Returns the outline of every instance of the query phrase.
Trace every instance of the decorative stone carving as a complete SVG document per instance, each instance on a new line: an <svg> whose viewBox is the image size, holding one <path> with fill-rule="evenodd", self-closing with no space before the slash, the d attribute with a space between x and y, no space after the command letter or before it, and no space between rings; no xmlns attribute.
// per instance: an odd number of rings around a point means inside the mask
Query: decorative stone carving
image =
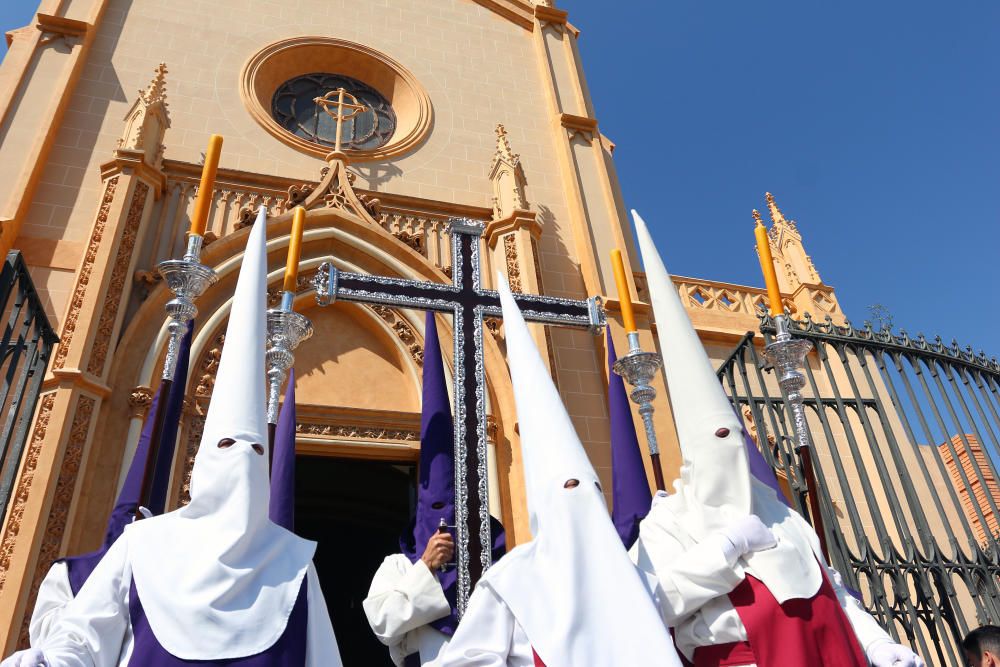
<svg viewBox="0 0 1000 667"><path fill-rule="evenodd" d="M216 373L217 373L222 351L225 341L225 334L220 334L215 341L215 345L206 352L201 362L200 367L201 376L195 390L195 394L196 398L206 398L210 397L214 386Z"/></svg>
<svg viewBox="0 0 1000 667"><path fill-rule="evenodd" d="M124 300L124 288L147 198L150 187L139 180L136 187L126 218L117 254L112 267L112 273L106 294L105 302L102 308L87 370L97 376L102 376L114 330L120 305Z"/></svg>
<svg viewBox="0 0 1000 667"><path fill-rule="evenodd" d="M415 430L373 427L369 425L353 424L334 424L296 423L296 433L306 435L363 440L388 441L419 441L419 431Z"/></svg>
<svg viewBox="0 0 1000 667"><path fill-rule="evenodd" d="M167 70L165 63L161 63L157 68L153 79L147 88L139 91L138 97L124 118L126 125L124 133L116 146L120 149L145 152L144 162L155 168L162 168L163 146L162 142L165 132L170 126L170 121L166 96L166 86L165 77Z"/></svg>
<svg viewBox="0 0 1000 667"><path fill-rule="evenodd" d="M151 405L154 393L151 388L143 386L136 386L130 393L128 400L129 405L133 410L133 418L142 418Z"/></svg>
<svg viewBox="0 0 1000 667"><path fill-rule="evenodd" d="M91 276L99 247L102 240L119 177L115 176L107 182L101 204L87 248L70 303L69 309L52 366L54 370L64 368L67 356L75 334L77 323Z"/></svg>
<svg viewBox="0 0 1000 667"><path fill-rule="evenodd" d="M2 543L0 543L0 591L3 590L11 558L18 535L21 529L24 512L30 494L37 468L39 455L46 436L56 395L54 391L41 397L39 410L31 438L24 455L24 462L21 475L18 481L16 490L11 500L11 506Z"/></svg>
<svg viewBox="0 0 1000 667"><path fill-rule="evenodd" d="M83 453L97 399L82 394L78 400L56 485L54 496L43 536L32 584L27 603L27 608L33 608L39 587L54 560L59 557L67 524ZM29 613L24 619L21 631L22 639L26 637L30 617Z"/></svg>
<svg viewBox="0 0 1000 667"><path fill-rule="evenodd" d="M501 123L496 126L497 142L497 147L491 163L489 176L493 189L493 197L494 219L500 219L505 218L513 214L515 210L526 210L528 206L524 194L525 178L519 155L512 151L505 128Z"/></svg>
<svg viewBox="0 0 1000 667"><path fill-rule="evenodd" d="M423 347L419 342L417 334L406 319L399 315L396 310L387 306L374 304L366 306L387 322L400 340L407 348L414 362L419 366L423 365L424 354Z"/></svg>
<svg viewBox="0 0 1000 667"><path fill-rule="evenodd" d="M522 288L520 271L515 234L509 234L504 237L504 250L507 275L508 281L513 292L521 292Z"/></svg>

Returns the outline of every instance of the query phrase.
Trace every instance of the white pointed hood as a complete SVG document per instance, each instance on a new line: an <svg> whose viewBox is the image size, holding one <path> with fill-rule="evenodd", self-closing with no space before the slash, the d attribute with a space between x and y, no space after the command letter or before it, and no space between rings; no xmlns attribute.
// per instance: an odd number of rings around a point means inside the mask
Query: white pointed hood
<svg viewBox="0 0 1000 667"><path fill-rule="evenodd" d="M265 385L266 279L266 214L263 206L248 238L237 283L216 380L192 474L189 505L164 515L135 523L128 529L131 561L136 588L156 639L175 657L190 660L238 659L266 650L282 635L315 549L315 543L299 538L268 519L269 495Z"/></svg>
<svg viewBox="0 0 1000 667"><path fill-rule="evenodd" d="M514 549L485 574L479 585L489 587L503 600L523 628L538 655L548 667L567 667L583 665L679 667L680 661L648 591L627 554L612 523L598 479L502 275L499 281L508 359L516 403L530 519L534 540ZM580 482L575 488L564 488L570 478Z"/></svg>
<svg viewBox="0 0 1000 667"><path fill-rule="evenodd" d="M632 210L655 319L670 400L683 458L680 478L675 484L675 491L651 517L667 512L694 541L724 529L735 520L753 513L761 517L780 538L777 548L755 553L746 559L747 571L765 583L779 601L800 597L811 597L821 585L821 575L808 535L803 535L789 509L779 501L772 490L752 477L744 442L743 424L735 413L680 299L677 289L665 267L641 216Z"/></svg>

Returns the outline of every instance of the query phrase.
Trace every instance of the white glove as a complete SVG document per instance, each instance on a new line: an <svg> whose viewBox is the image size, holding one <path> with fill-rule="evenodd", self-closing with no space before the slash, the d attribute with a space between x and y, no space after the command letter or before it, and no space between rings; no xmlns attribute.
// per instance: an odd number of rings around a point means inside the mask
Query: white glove
<svg viewBox="0 0 1000 667"><path fill-rule="evenodd" d="M776 547L777 541L771 530L755 515L749 515L731 523L721 534L729 544L724 545L723 550L728 560L733 561L740 556L750 553Z"/></svg>
<svg viewBox="0 0 1000 667"><path fill-rule="evenodd" d="M877 642L867 649L867 657L874 667L925 667L925 663L913 651L906 647L888 640L883 640Z"/></svg>
<svg viewBox="0 0 1000 667"><path fill-rule="evenodd" d="M49 667L49 664L42 650L30 648L16 653L12 655L0 663L0 667Z"/></svg>

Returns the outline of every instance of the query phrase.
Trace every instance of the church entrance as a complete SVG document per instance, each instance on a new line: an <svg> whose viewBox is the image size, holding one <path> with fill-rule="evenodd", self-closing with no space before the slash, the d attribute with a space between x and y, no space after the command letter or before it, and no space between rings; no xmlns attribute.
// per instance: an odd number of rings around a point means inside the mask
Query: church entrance
<svg viewBox="0 0 1000 667"><path fill-rule="evenodd" d="M398 552L398 536L407 523L415 507L416 465L409 462L370 461L353 459L309 456L298 456L296 467L296 532L303 537L318 542L315 563L336 633L344 666L393 667L386 648L372 633L362 608L372 577L386 555Z"/></svg>

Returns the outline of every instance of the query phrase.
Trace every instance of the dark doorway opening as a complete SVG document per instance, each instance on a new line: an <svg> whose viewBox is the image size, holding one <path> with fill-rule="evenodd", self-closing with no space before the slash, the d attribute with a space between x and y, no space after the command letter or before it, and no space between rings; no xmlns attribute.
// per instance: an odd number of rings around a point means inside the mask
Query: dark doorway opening
<svg viewBox="0 0 1000 667"><path fill-rule="evenodd" d="M348 667L393 667L386 648L372 633L362 607L375 571L387 555L399 552L398 537L412 513L415 495L415 464L316 457L298 456L296 468L296 532L301 536L318 542L315 563L333 623L344 664Z"/></svg>

